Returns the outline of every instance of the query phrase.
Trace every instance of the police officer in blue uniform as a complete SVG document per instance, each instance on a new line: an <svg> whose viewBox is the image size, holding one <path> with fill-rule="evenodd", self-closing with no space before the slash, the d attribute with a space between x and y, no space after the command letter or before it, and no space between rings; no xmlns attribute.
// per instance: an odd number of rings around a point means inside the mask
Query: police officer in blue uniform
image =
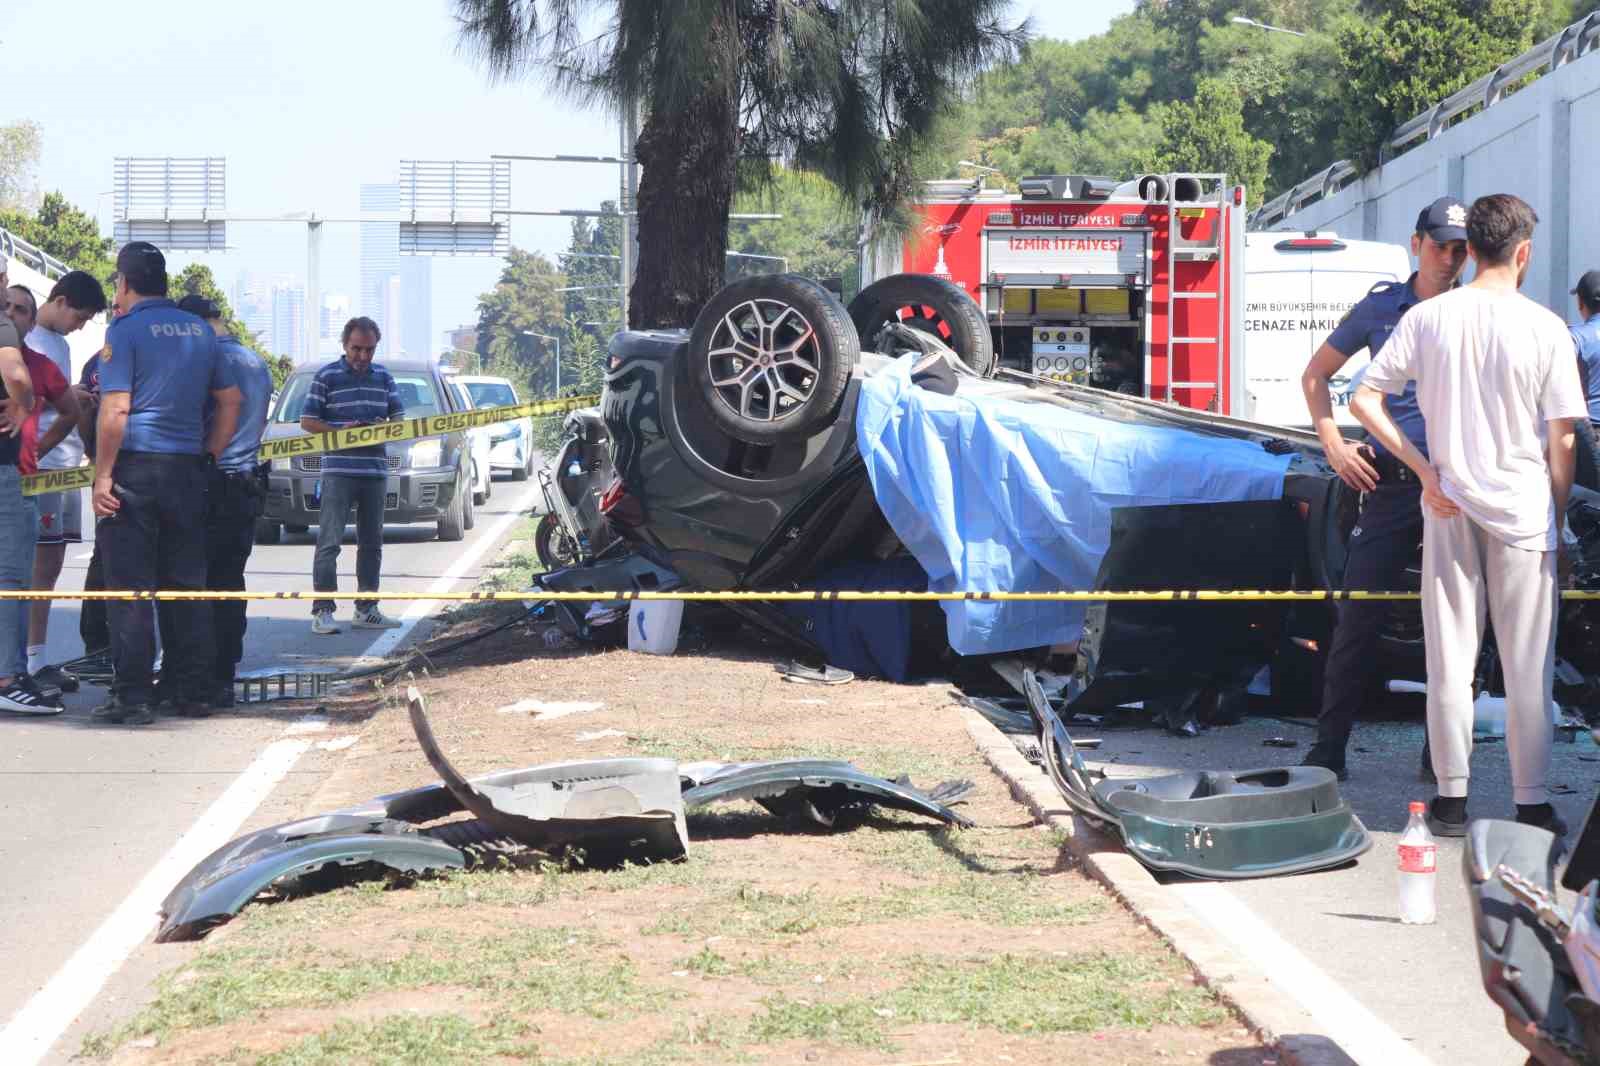
<svg viewBox="0 0 1600 1066"><path fill-rule="evenodd" d="M1600 491L1600 447L1597 443L1597 436L1600 432L1600 270L1590 270L1583 275L1570 293L1575 296L1580 324L1571 328L1587 405L1589 421L1587 432L1580 425L1578 435L1576 483L1591 490Z"/></svg>
<svg viewBox="0 0 1600 1066"><path fill-rule="evenodd" d="M218 337L219 356L227 363L242 396L236 430L218 457L209 477L206 526L207 589L217 591L245 590L245 570L254 545L255 524L262 512L266 488L258 455L266 424L273 385L271 373L263 359L228 331L219 305L206 297L194 293L179 301L178 307L203 319ZM245 600L219 601L213 605L214 645L210 707L229 708L235 703L235 671L243 653L243 639L247 625ZM208 424L216 413L215 405L208 404Z"/></svg>
<svg viewBox="0 0 1600 1066"><path fill-rule="evenodd" d="M1379 445L1346 440L1334 419L1329 381L1351 357L1364 349L1374 358L1408 309L1455 286L1466 261L1466 205L1446 196L1420 211L1410 247L1419 267L1405 283L1381 282L1346 315L1309 362L1301 380L1315 428L1333 468L1347 486L1363 493L1360 517L1350 537L1345 573L1346 590L1384 591L1398 588L1422 541L1421 485L1407 467ZM1341 603L1327 656L1317 739L1303 763L1333 770L1341 780L1347 778L1346 751L1357 711L1375 683L1381 628L1391 606L1384 601ZM1389 414L1410 440L1426 455L1425 425L1411 384L1401 396L1386 398Z"/></svg>
<svg viewBox="0 0 1600 1066"><path fill-rule="evenodd" d="M164 256L148 242L131 242L118 252L115 302L120 314L110 326L100 360L100 392L93 500L106 583L112 589L204 590L206 579L205 504L209 471L234 435L242 397L211 328L167 299L168 281ZM110 700L90 714L97 721L141 726L150 722L154 657L154 612L149 601L113 601L108 608L115 679ZM207 714L213 653L209 605L202 601L177 604L165 657L168 691L179 714ZM206 422L207 397L216 404L213 418Z"/></svg>

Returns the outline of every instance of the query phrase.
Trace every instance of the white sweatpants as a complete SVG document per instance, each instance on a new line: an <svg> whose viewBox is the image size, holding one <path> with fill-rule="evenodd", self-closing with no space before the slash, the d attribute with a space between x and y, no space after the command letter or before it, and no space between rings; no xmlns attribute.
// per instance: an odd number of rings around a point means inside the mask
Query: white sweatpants
<svg viewBox="0 0 1600 1066"><path fill-rule="evenodd" d="M1515 804L1544 804L1553 733L1548 707L1553 682L1557 605L1556 553L1512 548L1464 515L1440 519L1425 510L1422 599L1427 666L1427 728L1439 795L1447 797L1467 796L1474 715L1472 685L1487 614L1491 617L1505 682L1507 707L1506 736Z"/></svg>

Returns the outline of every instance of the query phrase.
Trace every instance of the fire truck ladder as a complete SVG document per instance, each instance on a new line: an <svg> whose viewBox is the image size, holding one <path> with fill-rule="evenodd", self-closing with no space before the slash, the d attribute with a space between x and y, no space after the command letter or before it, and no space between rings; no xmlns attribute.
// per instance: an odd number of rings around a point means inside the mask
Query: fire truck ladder
<svg viewBox="0 0 1600 1066"><path fill-rule="evenodd" d="M1208 271L1213 281L1210 287L1179 289L1178 284L1178 263L1183 262L1216 262L1220 259L1225 230L1225 174L1173 174L1168 177L1166 206L1169 238L1168 288L1169 305L1165 316L1169 382L1167 387L1169 402L1175 402L1174 391L1212 389L1214 393L1208 410L1221 412L1223 365L1223 348L1220 335L1213 337L1176 336L1175 326L1177 300L1211 300L1216 304L1215 327L1219 334L1222 326L1221 290L1222 270ZM1215 380L1170 380L1178 346L1200 346L1208 344L1215 347ZM1203 210L1217 207L1216 223L1209 229L1210 237L1191 240L1183 236L1180 224L1184 212ZM1191 178L1202 185L1215 181L1215 192L1213 197L1179 201L1178 196L1178 178Z"/></svg>

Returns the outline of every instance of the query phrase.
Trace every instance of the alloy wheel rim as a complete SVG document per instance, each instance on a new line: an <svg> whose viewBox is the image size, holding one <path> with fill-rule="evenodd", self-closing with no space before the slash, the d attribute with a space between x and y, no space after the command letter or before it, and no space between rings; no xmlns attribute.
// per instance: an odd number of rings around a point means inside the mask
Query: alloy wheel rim
<svg viewBox="0 0 1600 1066"><path fill-rule="evenodd" d="M799 413L816 392L821 358L820 339L806 316L787 302L770 299L753 299L742 302L725 313L713 331L705 357L713 394L719 403L744 419L777 424Z"/></svg>

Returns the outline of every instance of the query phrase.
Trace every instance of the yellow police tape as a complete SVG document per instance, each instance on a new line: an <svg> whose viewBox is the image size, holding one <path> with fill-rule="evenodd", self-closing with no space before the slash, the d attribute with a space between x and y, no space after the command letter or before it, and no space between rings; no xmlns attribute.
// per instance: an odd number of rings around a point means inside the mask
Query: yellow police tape
<svg viewBox="0 0 1600 1066"><path fill-rule="evenodd" d="M259 459L265 461L332 452L392 442L400 442L481 427L524 417L540 417L563 414L598 403L599 396L591 395L477 409L473 411L405 419L317 434L307 434L264 441L258 453ZM86 466L27 475L21 479L23 496L79 490L93 485L94 466Z"/></svg>
<svg viewBox="0 0 1600 1066"><path fill-rule="evenodd" d="M658 601L723 602L804 602L827 601L862 602L1102 602L1125 603L1177 602L1288 602L1419 601L1421 593L1388 591L1292 591L1208 590L1000 592L946 592L810 590L765 591L655 591L571 592L530 589L519 591L429 592L338 592L292 591L271 592L158 590L119 591L107 590L76 591L0 590L0 600L159 600L163 601L284 600L330 600L567 602ZM1561 599L1581 601L1600 600L1600 590L1561 590Z"/></svg>

